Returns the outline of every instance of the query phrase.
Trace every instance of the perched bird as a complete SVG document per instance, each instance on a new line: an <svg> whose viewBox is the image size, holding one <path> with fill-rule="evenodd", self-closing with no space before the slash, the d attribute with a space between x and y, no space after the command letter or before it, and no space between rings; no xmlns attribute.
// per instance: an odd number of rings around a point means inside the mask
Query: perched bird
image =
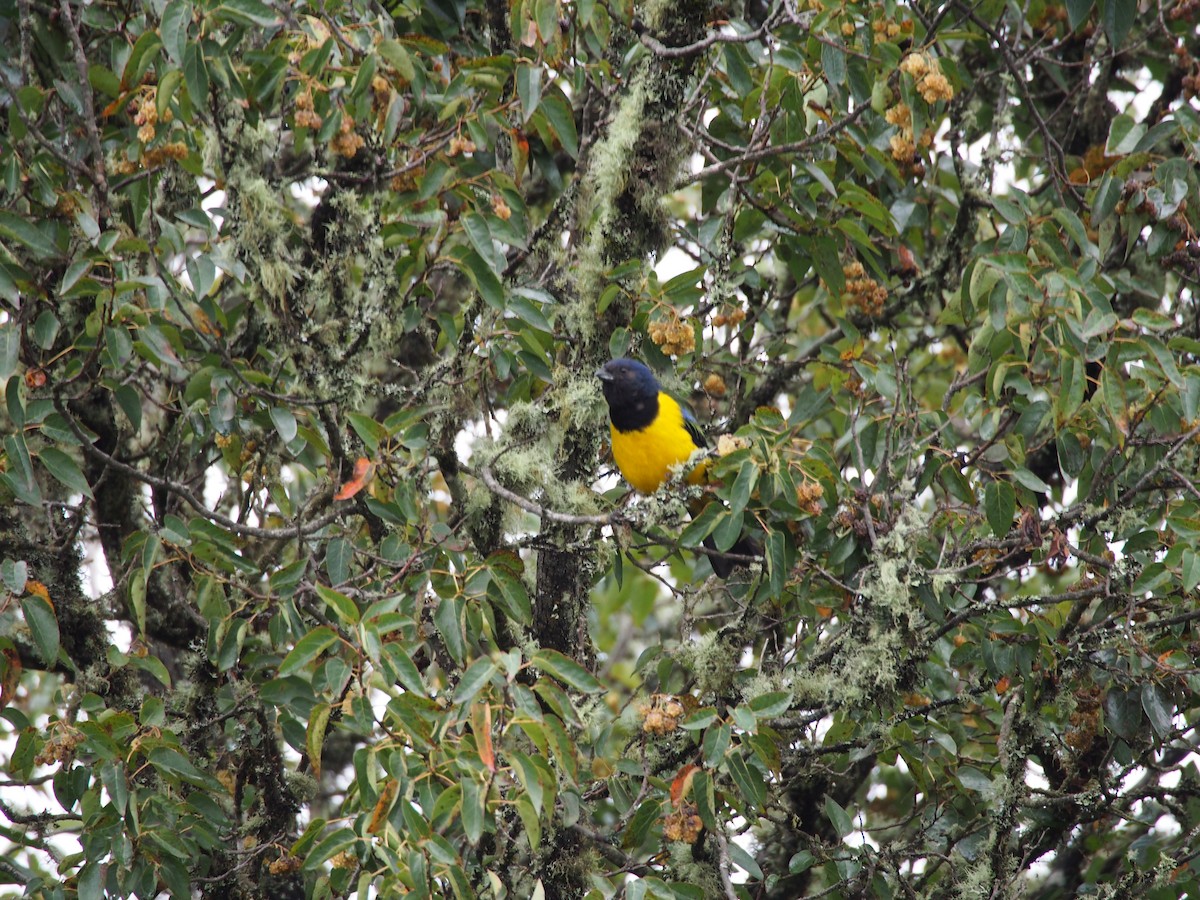
<svg viewBox="0 0 1200 900"><path fill-rule="evenodd" d="M695 450L706 446L706 440L697 422L688 410L661 389L652 371L644 363L626 358L610 360L597 371L609 410L612 453L621 474L640 493L651 494L669 480L672 468L685 462ZM710 555L713 571L721 578L727 578L739 562L723 555ZM740 555L757 555L761 550L752 539L742 536L728 552ZM709 462L703 460L686 475L688 484L703 484L708 480ZM710 502L708 498L701 498L689 504L690 513L695 517ZM705 540L705 546L716 550L711 537Z"/></svg>

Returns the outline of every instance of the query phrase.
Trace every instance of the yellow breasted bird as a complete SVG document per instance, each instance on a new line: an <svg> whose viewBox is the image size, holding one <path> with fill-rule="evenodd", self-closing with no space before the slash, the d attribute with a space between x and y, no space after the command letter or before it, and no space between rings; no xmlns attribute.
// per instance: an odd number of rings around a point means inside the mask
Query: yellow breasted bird
<svg viewBox="0 0 1200 900"><path fill-rule="evenodd" d="M691 413L668 394L662 391L652 371L640 361L624 358L610 360L597 372L609 410L612 453L621 474L639 493L652 494L669 479L672 468L685 462L696 449L706 446L704 435ZM740 562L723 555L710 555L713 572L726 579ZM761 552L756 542L743 535L729 550L730 554L757 555ZM709 462L701 461L685 478L690 485L703 484L708 480ZM710 500L702 498L689 505L692 516L697 515ZM705 546L716 550L711 537L704 541Z"/></svg>

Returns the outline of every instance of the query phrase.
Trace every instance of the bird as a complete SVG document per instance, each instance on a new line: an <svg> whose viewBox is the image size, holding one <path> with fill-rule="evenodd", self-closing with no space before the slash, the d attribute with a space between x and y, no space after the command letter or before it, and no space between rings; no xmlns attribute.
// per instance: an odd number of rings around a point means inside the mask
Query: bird
<svg viewBox="0 0 1200 900"><path fill-rule="evenodd" d="M596 372L608 407L613 458L626 481L641 494L652 494L670 479L672 469L687 461L696 450L707 445L704 434L691 412L662 390L652 370L642 362L627 357L609 360ZM723 579L728 578L736 566L745 564L722 554L710 555L713 572ZM729 550L730 554L752 556L761 553L758 543L744 534ZM708 482L710 463L704 459L685 476L687 484L700 485ZM712 498L702 497L688 504L692 517L699 514ZM703 541L706 547L717 550L711 536Z"/></svg>

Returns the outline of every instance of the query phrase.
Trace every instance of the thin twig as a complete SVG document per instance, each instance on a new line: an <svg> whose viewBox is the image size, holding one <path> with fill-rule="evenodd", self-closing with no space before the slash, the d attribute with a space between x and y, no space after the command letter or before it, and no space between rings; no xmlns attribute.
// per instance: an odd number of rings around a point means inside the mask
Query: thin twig
<svg viewBox="0 0 1200 900"><path fill-rule="evenodd" d="M730 900L739 900L731 879L731 873L732 863L729 855L728 842L722 826L716 829L715 835L718 847L719 859L718 869L726 897Z"/></svg>
<svg viewBox="0 0 1200 900"><path fill-rule="evenodd" d="M594 525L601 526L614 524L618 517L614 514L585 515L560 512L550 509L504 487L498 482L488 466L484 465L476 469L477 473L486 486L496 495L541 518L568 525Z"/></svg>
<svg viewBox="0 0 1200 900"><path fill-rule="evenodd" d="M826 142L835 135L856 122L871 107L866 103L825 129L798 141L786 144L762 147L708 166L686 177L686 183L692 183L747 162L769 157L782 157L783 155L799 153Z"/></svg>
<svg viewBox="0 0 1200 900"><path fill-rule="evenodd" d="M84 453L112 468L150 486L165 490L181 498L205 518L239 535L270 540L283 540L303 537L316 532L335 521L346 513L346 507L336 509L316 519L284 528L263 528L240 523L208 507L187 488L178 483L143 472L96 447L65 408L61 397L56 395L54 399L55 408L64 418Z"/></svg>
<svg viewBox="0 0 1200 900"><path fill-rule="evenodd" d="M105 161L93 102L92 91L88 74L89 67L81 37L71 13L70 0L60 0L60 9L62 20L72 44L74 60L81 87L80 93L84 107L83 112L83 122L90 146L93 163L91 174L97 195L98 217L103 227L109 216L108 195L109 191L105 169Z"/></svg>

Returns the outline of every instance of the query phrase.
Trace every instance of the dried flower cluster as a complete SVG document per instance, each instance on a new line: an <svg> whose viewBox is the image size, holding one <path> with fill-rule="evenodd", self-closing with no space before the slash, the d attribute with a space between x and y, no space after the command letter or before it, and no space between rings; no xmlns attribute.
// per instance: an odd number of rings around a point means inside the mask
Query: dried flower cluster
<svg viewBox="0 0 1200 900"><path fill-rule="evenodd" d="M718 456L722 457L727 456L739 450L746 449L750 445L748 439L740 436L724 434L718 438L716 451Z"/></svg>
<svg viewBox="0 0 1200 900"><path fill-rule="evenodd" d="M44 744L34 760L37 765L49 765L69 762L74 759L75 750L84 739L83 733L64 723L60 722L50 726L55 729L54 735Z"/></svg>
<svg viewBox="0 0 1200 900"><path fill-rule="evenodd" d="M323 120L320 115L315 112L311 91L306 90L296 96L296 111L294 115L294 123L297 128L308 128L316 130L322 126Z"/></svg>
<svg viewBox="0 0 1200 900"><path fill-rule="evenodd" d="M653 694L650 698L650 702L642 706L640 710L643 715L642 731L651 734L667 734L676 729L687 712L687 708L680 698L673 695L661 694Z"/></svg>
<svg viewBox="0 0 1200 900"><path fill-rule="evenodd" d="M364 138L354 130L356 122L344 112L338 133L331 142L331 149L336 154L348 158L353 158L365 143Z"/></svg>
<svg viewBox="0 0 1200 900"><path fill-rule="evenodd" d="M821 513L820 500L825 492L819 482L806 480L796 487L796 496L798 504L802 510L810 515L816 516Z"/></svg>
<svg viewBox="0 0 1200 900"><path fill-rule="evenodd" d="M914 23L911 19L903 22L897 22L889 18L881 18L872 21L871 25L876 42L883 41L893 41L902 36L911 36L914 31Z"/></svg>
<svg viewBox="0 0 1200 900"><path fill-rule="evenodd" d="M681 320L677 313L671 310L670 315L665 319L655 321L650 323L648 327L648 333L652 341L665 353L672 356L677 356L695 351L695 337L693 328L687 323Z"/></svg>
<svg viewBox="0 0 1200 900"><path fill-rule="evenodd" d="M854 261L843 267L846 283L844 299L850 307L865 315L873 317L882 314L888 295L888 290L874 279L867 276L865 269L860 262Z"/></svg>
<svg viewBox="0 0 1200 900"><path fill-rule="evenodd" d="M735 327L745 320L746 314L744 310L738 307L726 312L716 314L712 319L712 325L715 327L721 327L727 325Z"/></svg>
<svg viewBox="0 0 1200 900"><path fill-rule="evenodd" d="M685 803L680 809L663 817L663 834L667 840L694 844L704 827L694 805Z"/></svg>
<svg viewBox="0 0 1200 900"><path fill-rule="evenodd" d="M475 142L468 137L464 137L461 135L456 135L450 139L449 145L448 156L453 157L464 154L469 154L474 153L477 149Z"/></svg>
<svg viewBox="0 0 1200 900"><path fill-rule="evenodd" d="M936 57L931 57L921 52L914 52L905 57L900 64L900 69L913 78L917 89L926 103L932 104L940 100L948 101L954 97L953 89L945 75L941 72L939 63Z"/></svg>
<svg viewBox="0 0 1200 900"><path fill-rule="evenodd" d="M135 124L139 126L138 138L144 145L149 143L156 137L156 126L159 121L159 115L157 107L157 89L152 86L142 92L137 99L130 104L130 112ZM173 114L168 107L163 113L162 120L164 124L171 122Z"/></svg>

